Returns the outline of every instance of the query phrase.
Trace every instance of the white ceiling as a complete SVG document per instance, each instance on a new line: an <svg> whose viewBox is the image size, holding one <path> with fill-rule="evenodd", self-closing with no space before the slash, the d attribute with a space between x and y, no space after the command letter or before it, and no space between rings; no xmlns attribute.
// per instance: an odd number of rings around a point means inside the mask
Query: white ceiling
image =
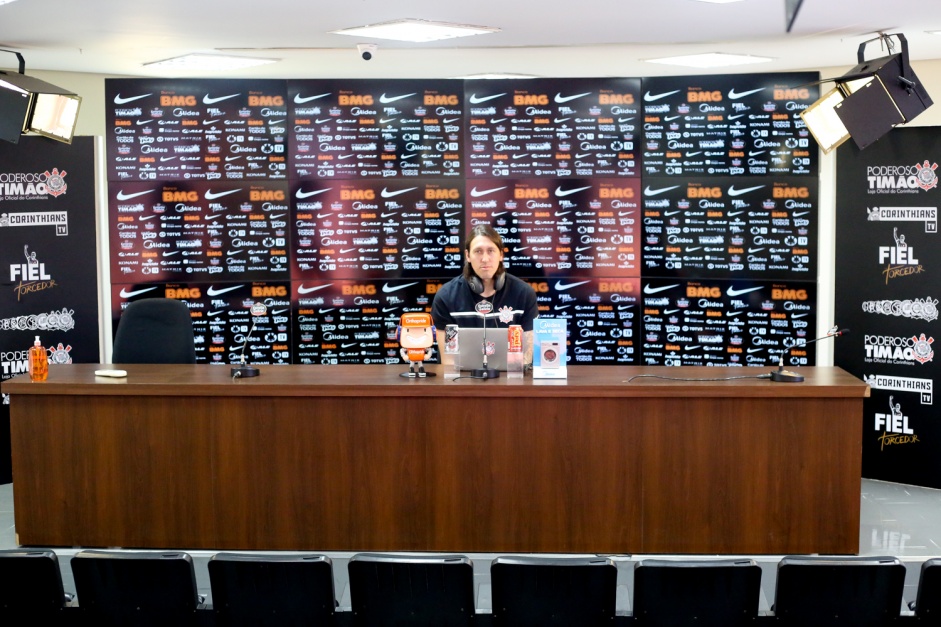
<svg viewBox="0 0 941 627"><path fill-rule="evenodd" d="M168 76L167 71L150 70L142 64L190 53L227 50L234 54L282 59L277 63L230 73L198 74L203 77L288 78L348 77L352 78L459 77L482 72L505 72L552 76L642 76L786 71L855 65L858 45L879 31L902 32L908 38L912 60L941 59L941 37L927 34L927 30L941 30L941 0L804 0L791 34L785 31L785 0L747 0L731 4L709 4L688 0L478 0L467 2L437 0L158 0L19 0L0 7L0 47L22 52L28 70L52 70L141 77ZM500 33L429 44L405 44L327 34L337 29L410 17L501 28ZM769 56L776 60L763 64L701 71L647 63L644 59L698 52L722 52ZM372 61L362 61L356 50L356 43L377 43L380 51ZM0 67L15 68L16 57L0 52ZM876 41L867 47L867 59L885 55Z"/></svg>

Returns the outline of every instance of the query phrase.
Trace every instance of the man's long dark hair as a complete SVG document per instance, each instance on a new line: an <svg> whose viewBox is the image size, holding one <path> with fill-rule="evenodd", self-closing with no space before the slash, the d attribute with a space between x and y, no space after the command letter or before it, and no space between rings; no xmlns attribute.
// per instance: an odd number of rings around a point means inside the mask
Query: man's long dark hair
<svg viewBox="0 0 941 627"><path fill-rule="evenodd" d="M475 277L479 280L469 260L470 252L470 248L473 240L479 236L483 236L489 239L498 249L502 256L505 250L503 240L499 233L496 232L491 225L485 223L475 225L469 233L465 241L465 247L466 261L464 265L463 274L464 278L469 281L471 277ZM503 274L506 270L501 257L501 260L495 276Z"/></svg>

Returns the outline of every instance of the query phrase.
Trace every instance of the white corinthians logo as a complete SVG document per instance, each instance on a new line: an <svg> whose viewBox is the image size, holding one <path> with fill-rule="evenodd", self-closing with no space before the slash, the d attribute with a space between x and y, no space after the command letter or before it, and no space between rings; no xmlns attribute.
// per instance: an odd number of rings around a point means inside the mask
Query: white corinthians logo
<svg viewBox="0 0 941 627"><path fill-rule="evenodd" d="M904 234L899 234L897 226L893 230L893 236L895 240L895 246L879 246L879 264L886 264L882 272L885 277L886 284L892 279L919 274L925 271L915 256L914 248L907 243Z"/></svg>
<svg viewBox="0 0 941 627"><path fill-rule="evenodd" d="M875 413L875 430L882 433L878 438L882 451L887 446L916 443L920 441L908 424L908 416L904 415L900 403L894 402L894 397L890 395L889 400L889 413Z"/></svg>
<svg viewBox="0 0 941 627"><path fill-rule="evenodd" d="M914 194L920 191L928 191L937 187L938 178L935 172L939 165L924 159L923 163L918 163L911 165L900 165L868 166L866 170L869 194L899 194L903 193Z"/></svg>
<svg viewBox="0 0 941 627"><path fill-rule="evenodd" d="M923 222L926 233L937 233L937 207L892 207L884 206L878 207L867 208L867 220L873 222Z"/></svg>
<svg viewBox="0 0 941 627"><path fill-rule="evenodd" d="M933 351L931 347L934 340L923 333L919 336L905 337L867 334L864 341L866 354L865 361L871 363L905 365L924 364L933 360Z"/></svg>

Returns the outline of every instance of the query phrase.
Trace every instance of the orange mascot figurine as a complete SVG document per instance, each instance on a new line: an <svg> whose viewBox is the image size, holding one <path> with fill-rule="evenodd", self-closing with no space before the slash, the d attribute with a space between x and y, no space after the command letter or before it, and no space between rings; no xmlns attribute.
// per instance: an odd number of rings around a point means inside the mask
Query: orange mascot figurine
<svg viewBox="0 0 941 627"><path fill-rule="evenodd" d="M400 353L402 358L409 363L409 372L401 375L411 377L425 377L430 375L424 371L424 361L430 359L432 355L432 348L436 340L436 330L430 313L405 313L401 316L400 323L397 329L397 338L401 346Z"/></svg>

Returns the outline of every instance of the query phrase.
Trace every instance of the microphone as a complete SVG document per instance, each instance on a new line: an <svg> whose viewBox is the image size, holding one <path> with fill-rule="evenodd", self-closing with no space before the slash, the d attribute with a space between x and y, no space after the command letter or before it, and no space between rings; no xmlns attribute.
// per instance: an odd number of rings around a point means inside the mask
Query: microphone
<svg viewBox="0 0 941 627"><path fill-rule="evenodd" d="M267 306L263 303L257 302L252 305L250 310L253 320L248 334L245 339L240 355L240 365L232 367L230 373L233 378L248 378L260 376L260 369L246 364L245 352L256 326L257 320L260 316L264 316L267 312Z"/></svg>
<svg viewBox="0 0 941 627"><path fill-rule="evenodd" d="M487 316L493 309L493 305L490 301L482 300L475 305L475 309L483 318L483 334L482 357L482 367L479 369L473 369L470 375L474 378L490 379L499 377L499 371L488 367L487 325L486 324Z"/></svg>
<svg viewBox="0 0 941 627"><path fill-rule="evenodd" d="M784 355L791 350L795 346L791 346L781 353L778 366L778 370L770 372L770 379L775 382L803 382L805 377L795 372L789 371L784 369ZM810 341L795 345L796 346L806 346L824 339L841 336L850 332L847 328L837 330L839 326L834 326L829 330L827 334Z"/></svg>

